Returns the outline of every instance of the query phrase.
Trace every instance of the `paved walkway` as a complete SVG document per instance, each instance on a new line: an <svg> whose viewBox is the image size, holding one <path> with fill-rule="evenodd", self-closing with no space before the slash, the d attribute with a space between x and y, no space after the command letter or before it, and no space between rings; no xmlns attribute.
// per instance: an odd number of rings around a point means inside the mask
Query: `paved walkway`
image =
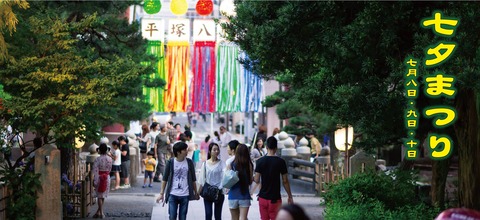
<svg viewBox="0 0 480 220"><path fill-rule="evenodd" d="M303 207L308 214L311 219L319 220L323 218L322 211L323 213L323 207L319 206L320 202L320 197L306 196L300 196L294 195L294 203L295 203ZM190 201L187 215L187 219L205 219L205 215L204 206L202 199L198 201ZM163 208L161 204L157 204L153 206L152 215L151 219L168 219L168 208L166 203ZM256 220L260 220L260 215L258 207L258 201L254 199L248 213L248 219ZM222 219L231 219L230 212L228 206L228 202L229 201L225 200L222 211ZM286 204L287 197L282 197L283 204Z"/></svg>
<svg viewBox="0 0 480 220"><path fill-rule="evenodd" d="M139 175L137 178L137 184L129 189L121 189L111 192L105 202L104 209L107 219L125 220L132 219L138 220L159 219L168 219L168 212L167 205L163 206L155 202L156 198L159 195L161 184L154 181L152 188L142 188L143 182L143 176ZM321 197L316 197L310 187L305 187L300 184L291 182L291 186L295 203L302 206L309 215L311 219L323 219L323 206L319 206ZM205 218L203 199L196 201L190 201L187 219L200 220ZM200 143L210 131L210 118L207 116L207 122L199 121L196 127L191 128L196 133L195 142ZM248 218L254 220L260 219L258 207L258 202L254 199L251 207L249 211ZM222 219L231 219L227 200L225 200L222 212ZM188 121L184 115L180 114L172 120L183 125ZM91 214L87 219L91 219L97 208L96 204L88 210ZM240 135L233 135L235 139L243 142L244 137ZM286 204L286 194L282 187L282 195L284 196L283 203ZM214 130L218 130L220 124L214 123Z"/></svg>

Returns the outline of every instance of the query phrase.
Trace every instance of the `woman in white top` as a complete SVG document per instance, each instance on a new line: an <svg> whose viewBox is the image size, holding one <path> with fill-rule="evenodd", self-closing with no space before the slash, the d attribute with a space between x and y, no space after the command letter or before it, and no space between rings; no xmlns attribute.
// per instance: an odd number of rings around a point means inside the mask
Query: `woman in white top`
<svg viewBox="0 0 480 220"><path fill-rule="evenodd" d="M203 163L202 164L199 180L200 186L200 192L205 183L207 183L220 189L222 189L222 184L221 184L225 167L225 163L219 159L220 152L220 148L218 144L214 143L210 143L207 156L208 160ZM205 212L206 220L212 219L213 211L213 205L215 205L214 214L216 220L220 220L222 213L222 208L224 201L225 197L222 192L222 190L219 190L219 194L216 201L208 201L204 199Z"/></svg>
<svg viewBox="0 0 480 220"><path fill-rule="evenodd" d="M160 124L156 122L153 122L150 126L150 131L144 138L146 141L147 139L147 154L149 151L153 151L155 146L155 140L156 136L160 133Z"/></svg>
<svg viewBox="0 0 480 220"><path fill-rule="evenodd" d="M254 169L255 169L256 161L266 154L266 153L264 150L264 143L262 138L257 138L256 141L255 145L251 151L250 156L252 161L254 165ZM250 192L251 194L252 196L258 188L261 188L261 183L258 183L253 186Z"/></svg>
<svg viewBox="0 0 480 220"><path fill-rule="evenodd" d="M115 188L111 191L118 190L120 187L120 179L121 161L121 156L120 145L118 141L116 140L112 142L113 148L111 155L111 156L113 160L112 169L111 171L114 172L115 176Z"/></svg>

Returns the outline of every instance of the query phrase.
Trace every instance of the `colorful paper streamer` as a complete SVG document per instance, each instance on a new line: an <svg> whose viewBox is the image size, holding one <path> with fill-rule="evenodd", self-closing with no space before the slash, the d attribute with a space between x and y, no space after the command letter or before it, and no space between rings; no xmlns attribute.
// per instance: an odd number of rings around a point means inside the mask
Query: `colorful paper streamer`
<svg viewBox="0 0 480 220"><path fill-rule="evenodd" d="M192 68L193 76L191 86L192 95L191 96L192 111L197 112L201 112L205 113L210 112L215 112L216 108L216 104L215 100L216 94L215 95L216 87L216 68L215 45L214 41L209 42L205 41L206 42L195 42L194 47L194 51L192 63Z"/></svg>
<svg viewBox="0 0 480 220"><path fill-rule="evenodd" d="M165 79L164 51L164 44L160 41L148 41L147 48L147 54L156 56L156 60L155 71L148 76L149 79ZM163 93L163 88L145 87L144 85L143 90L143 94L146 102L151 104L153 111L161 112L164 110ZM145 65L150 65L150 62L141 62Z"/></svg>
<svg viewBox="0 0 480 220"><path fill-rule="evenodd" d="M168 42L167 46L166 61L166 74L165 72L166 89L164 97L164 111L168 112L172 111L179 112L186 112L186 107L189 103L188 100L188 96L189 92L187 84L190 58L190 48L188 42Z"/></svg>

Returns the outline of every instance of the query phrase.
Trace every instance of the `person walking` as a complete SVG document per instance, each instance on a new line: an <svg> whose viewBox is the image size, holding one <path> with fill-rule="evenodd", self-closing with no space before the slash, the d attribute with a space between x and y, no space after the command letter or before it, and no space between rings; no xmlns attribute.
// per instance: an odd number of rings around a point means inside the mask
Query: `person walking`
<svg viewBox="0 0 480 220"><path fill-rule="evenodd" d="M196 149L197 148L195 143L194 143L192 134L193 135L191 131L189 130L187 130L183 133L185 134L185 138L187 145L188 143L187 154L187 158L192 159L193 161L193 156L194 152Z"/></svg>
<svg viewBox="0 0 480 220"><path fill-rule="evenodd" d="M96 195L98 199L98 208L93 218L104 218L105 216L103 211L103 207L105 200L108 196L110 185L110 177L109 175L111 171L113 162L111 154L107 154L108 148L106 144L102 143L98 149L100 156L95 159L92 171L94 175L94 184Z"/></svg>
<svg viewBox="0 0 480 220"><path fill-rule="evenodd" d="M254 168L255 170L256 161L266 154L266 153L264 150L264 142L262 138L258 138L250 153L251 159L254 164ZM261 185L261 183L255 183L251 190L251 194L254 194L258 187L259 188Z"/></svg>
<svg viewBox="0 0 480 220"><path fill-rule="evenodd" d="M315 136L314 132L313 131L309 131L306 135L307 139L309 139L311 150L311 157L314 158L318 157L320 153L322 147L319 141Z"/></svg>
<svg viewBox="0 0 480 220"><path fill-rule="evenodd" d="M238 140L233 140L228 143L227 148L228 159L226 159L226 165L228 165L232 163L235 158L235 156L236 150L239 144L240 144Z"/></svg>
<svg viewBox="0 0 480 220"><path fill-rule="evenodd" d="M131 187L129 181L130 161L130 151L127 138L124 136L120 136L119 138L118 136L118 141L121 147L121 176L124 182L124 185L119 188L126 189L127 189Z"/></svg>
<svg viewBox="0 0 480 220"><path fill-rule="evenodd" d="M205 139L201 142L200 146L201 156L201 161L203 162L207 160L207 155L209 150L209 146L211 142L210 139L211 138L210 135L207 135Z"/></svg>
<svg viewBox="0 0 480 220"><path fill-rule="evenodd" d="M258 132L255 133L253 138L251 146L254 147L257 142L258 139L262 139L262 140L265 144L267 137L267 127L264 125L260 125L258 129Z"/></svg>
<svg viewBox="0 0 480 220"><path fill-rule="evenodd" d="M110 171L114 172L115 178L115 188L111 191L117 190L120 188L120 184L121 180L120 181L121 162L121 156L120 145L118 141L116 140L115 139L112 143L113 147L112 156L113 161L112 170Z"/></svg>
<svg viewBox="0 0 480 220"><path fill-rule="evenodd" d="M225 197L222 192L222 188L221 184L223 176L225 166L224 162L220 160L219 156L220 152L220 148L218 144L214 143L209 143L208 150L207 159L202 165L200 172L199 181L200 187L199 192L201 192L204 185L207 183L220 189L219 194L217 200L213 201L209 201L204 199L205 215L205 220L211 220L213 213L213 205L215 206L214 215L216 220L221 220L222 210L223 205Z"/></svg>
<svg viewBox="0 0 480 220"><path fill-rule="evenodd" d="M231 133L227 131L227 129L223 126L221 126L219 130L220 130L219 138L220 140L219 145L222 149L226 149L228 144L232 139L232 137ZM226 153L221 153L221 154L220 158L225 161L227 160L229 156L228 157L227 151L221 150Z"/></svg>
<svg viewBox="0 0 480 220"><path fill-rule="evenodd" d="M284 188L288 195L288 204L293 204L293 199L288 179L288 175L286 163L282 158L276 156L278 140L272 136L267 139L267 155L257 160L256 164L254 181L258 184L261 182L261 187L258 196L260 215L262 220L274 220L281 205L282 205L282 201L280 191L280 176L281 176Z"/></svg>
<svg viewBox="0 0 480 220"><path fill-rule="evenodd" d="M153 122L150 126L150 132L148 134L146 139L150 139L149 144L147 149L147 153L149 151L154 151L155 147L155 141L156 137L160 132L160 124L156 122Z"/></svg>
<svg viewBox="0 0 480 220"><path fill-rule="evenodd" d="M238 172L239 181L234 185L231 188L228 193L228 199L231 216L231 219L236 220L247 220L248 212L251 205L251 196L249 190L249 188L253 180L253 165L250 159L249 151L247 145L241 144L237 146L235 153L235 158L232 163L227 165L227 170L233 170Z"/></svg>
<svg viewBox="0 0 480 220"><path fill-rule="evenodd" d="M170 146L168 148L168 153L166 158L169 159L174 157L173 154L173 145L177 140L177 132L175 128L174 127L174 123L171 121L170 121L166 124L167 130L167 134L169 138L170 142Z"/></svg>
<svg viewBox="0 0 480 220"><path fill-rule="evenodd" d="M138 142L139 140L139 145L141 157L141 160L145 160L147 157L147 152L150 150L147 148L151 148L149 146L151 142L151 139L149 135L150 131L148 125L144 124L142 126L142 132L140 137L137 137ZM142 162L141 164L141 171L143 174L145 170L145 166Z"/></svg>
<svg viewBox="0 0 480 220"><path fill-rule="evenodd" d="M148 187L152 188L153 173L155 168L156 162L156 160L152 157L154 156L154 152L150 151L147 154L147 158L142 160L142 164L143 163L145 167L144 182L142 188L146 188L147 184L146 186L147 177L149 179L149 183Z"/></svg>
<svg viewBox="0 0 480 220"><path fill-rule="evenodd" d="M170 142L169 138L166 133L166 129L165 125L161 125L160 128L160 133L156 136L155 141L154 153L157 157L157 169L155 173L154 182L160 182L160 175L164 173L165 169L166 157L167 152L168 154L168 148L170 144Z"/></svg>
<svg viewBox="0 0 480 220"><path fill-rule="evenodd" d="M189 200L198 200L199 196L197 191L196 184L195 168L192 160L186 158L188 145L183 142L176 142L173 147L173 151L175 158L172 158L167 162L165 171L162 180L162 184L160 194L156 201L157 203L164 202L168 203L169 220L176 220L178 215L179 220L186 220Z"/></svg>

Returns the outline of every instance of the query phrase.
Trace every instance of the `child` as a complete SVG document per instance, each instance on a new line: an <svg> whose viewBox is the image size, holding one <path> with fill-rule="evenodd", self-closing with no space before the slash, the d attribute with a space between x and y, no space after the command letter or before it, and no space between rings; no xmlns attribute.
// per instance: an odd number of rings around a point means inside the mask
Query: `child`
<svg viewBox="0 0 480 220"><path fill-rule="evenodd" d="M114 172L115 176L115 188L111 191L118 190L120 187L120 177L121 163L121 159L120 154L121 156L120 146L119 142L115 140L115 141L112 142L113 148L112 153L111 151L111 156L114 161L112 167L112 172Z"/></svg>
<svg viewBox="0 0 480 220"><path fill-rule="evenodd" d="M144 183L143 188L146 188L146 182L148 177L149 179L149 183L148 187L152 187L152 182L154 169L156 164L156 160L153 158L154 154L154 152L153 151L149 151L147 154L147 158L143 160L145 167Z"/></svg>

